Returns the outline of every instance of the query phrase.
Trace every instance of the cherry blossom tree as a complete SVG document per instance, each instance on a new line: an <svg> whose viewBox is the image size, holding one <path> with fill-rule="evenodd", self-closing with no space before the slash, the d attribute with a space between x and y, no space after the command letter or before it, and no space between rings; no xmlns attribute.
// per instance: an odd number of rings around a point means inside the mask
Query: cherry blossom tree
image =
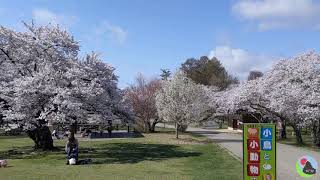
<svg viewBox="0 0 320 180"><path fill-rule="evenodd" d="M162 88L158 93L156 97L156 105L159 116L165 121L174 122L176 123L176 138L178 138L178 130L179 126L187 125L191 123L201 121L206 114L209 108L205 92L201 85L195 84L192 80L188 79L182 71L178 71L173 77L173 78L164 82Z"/></svg>
<svg viewBox="0 0 320 180"><path fill-rule="evenodd" d="M125 91L125 96L132 108L136 118L136 121L135 121L138 126L142 126L142 129L144 129L144 132L154 132L156 124L160 121L157 111L156 106L156 95L157 91L161 88L161 81L158 79L154 79L148 80L141 74L139 74L136 78L136 82L128 88Z"/></svg>
<svg viewBox="0 0 320 180"><path fill-rule="evenodd" d="M310 52L290 59L282 60L276 64L275 66L262 77L239 85L220 93L220 95L215 102L216 102L218 107L217 111L230 112L234 112L241 108L252 112L258 112L264 115L271 115L279 118L284 122L293 127L297 138L297 143L303 143L301 133L301 127L312 126L315 144L319 145L319 102L319 98L320 56L314 52Z"/></svg>
<svg viewBox="0 0 320 180"><path fill-rule="evenodd" d="M313 51L298 56L291 59L281 61L271 70L268 76L265 80L264 89L270 90L265 96L270 100L270 106L274 111L283 115L294 129L296 133L298 142L302 144L301 131L300 133L302 127L308 127L312 126L314 136L315 144L320 146L319 136L320 138L319 123L320 119L319 112L320 100L319 102L320 78L320 56ZM268 87L273 87L269 89Z"/></svg>
<svg viewBox="0 0 320 180"><path fill-rule="evenodd" d="M78 58L79 45L68 32L62 30L57 26L38 26L26 24L27 32L19 32L3 27L0 28L0 88L2 103L6 105L6 109L2 108L3 120L8 124L17 124L25 129L30 138L34 140L35 144L35 148L49 149L53 149L53 143L50 131L47 125L50 123L63 122L71 125L70 129L73 134L76 130L77 123L81 121L104 121L113 117L117 108L117 102L121 101L117 87L117 78L114 74L114 68L101 61L95 53L89 55L84 59Z"/></svg>

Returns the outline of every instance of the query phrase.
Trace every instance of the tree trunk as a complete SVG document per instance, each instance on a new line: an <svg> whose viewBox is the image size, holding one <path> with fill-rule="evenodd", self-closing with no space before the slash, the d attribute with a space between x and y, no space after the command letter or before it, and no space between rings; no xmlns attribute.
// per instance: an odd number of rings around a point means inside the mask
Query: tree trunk
<svg viewBox="0 0 320 180"><path fill-rule="evenodd" d="M318 127L318 129L316 141L315 145L320 148L320 127Z"/></svg>
<svg viewBox="0 0 320 180"><path fill-rule="evenodd" d="M175 125L176 129L175 127L176 132L175 130L176 134L176 139L179 139L179 135L178 137L179 131L179 126L176 122Z"/></svg>
<svg viewBox="0 0 320 180"><path fill-rule="evenodd" d="M300 145L304 143L303 142L301 131L301 128L300 128L295 125L293 127L295 133L296 139L296 143Z"/></svg>
<svg viewBox="0 0 320 180"><path fill-rule="evenodd" d="M152 126L150 121L147 121L148 134L149 133L155 132L152 130Z"/></svg>
<svg viewBox="0 0 320 180"><path fill-rule="evenodd" d="M78 123L79 122L75 121L74 122L70 124L69 129L70 133L70 137L75 137L73 136L77 133Z"/></svg>
<svg viewBox="0 0 320 180"><path fill-rule="evenodd" d="M317 138L317 130L316 123L312 123L312 129L311 127L312 131L313 143L316 144Z"/></svg>
<svg viewBox="0 0 320 180"><path fill-rule="evenodd" d="M313 140L314 144L318 147L320 147L320 118L318 121L313 124L312 130L313 136Z"/></svg>
<svg viewBox="0 0 320 180"><path fill-rule="evenodd" d="M144 131L145 133L149 133L150 131L150 125L148 121L144 121Z"/></svg>
<svg viewBox="0 0 320 180"><path fill-rule="evenodd" d="M157 123L159 122L155 121L153 122L152 122L151 126L148 127L150 127L149 131L151 132L155 132L155 128Z"/></svg>
<svg viewBox="0 0 320 180"><path fill-rule="evenodd" d="M109 138L113 137L112 136L112 130L110 129L109 128L108 133Z"/></svg>
<svg viewBox="0 0 320 180"><path fill-rule="evenodd" d="M107 131L108 131L109 138L113 137L112 136L112 132L113 128L112 124L112 120L109 120L108 123Z"/></svg>
<svg viewBox="0 0 320 180"><path fill-rule="evenodd" d="M181 132L186 132L188 126L186 125L178 125L178 130Z"/></svg>
<svg viewBox="0 0 320 180"><path fill-rule="evenodd" d="M287 137L286 128L286 124L285 120L281 119L282 128L281 131L281 139L286 139Z"/></svg>
<svg viewBox="0 0 320 180"><path fill-rule="evenodd" d="M37 149L47 150L51 150L54 148L53 143L53 141L50 130L48 127L49 126L41 126L31 130L27 130L27 135L33 140L35 144L34 148Z"/></svg>
<svg viewBox="0 0 320 180"><path fill-rule="evenodd" d="M221 122L218 122L219 128L220 129L224 128L223 127L223 121L219 121Z"/></svg>

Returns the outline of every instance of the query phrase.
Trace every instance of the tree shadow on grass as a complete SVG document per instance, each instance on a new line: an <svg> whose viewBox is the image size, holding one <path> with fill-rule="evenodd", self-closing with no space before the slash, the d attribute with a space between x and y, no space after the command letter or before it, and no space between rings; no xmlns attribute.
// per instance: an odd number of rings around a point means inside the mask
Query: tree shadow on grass
<svg viewBox="0 0 320 180"><path fill-rule="evenodd" d="M111 133L111 138L108 133L104 132L103 133L99 132L92 132L89 136L90 139L98 139L105 138L109 139L113 138L111 139L120 138L139 138L144 137L141 133L137 132L130 132L130 133L123 131L115 131Z"/></svg>
<svg viewBox="0 0 320 180"><path fill-rule="evenodd" d="M79 152L79 160L88 159L92 160L91 164L117 164L136 163L144 161L159 161L174 158L179 158L196 156L200 156L202 153L185 150L176 145L158 144L129 143L109 143L105 144L101 144L94 147L80 147ZM35 151L30 145L25 147L19 147L6 151L0 151L0 159L37 159L44 158L48 156L53 156L51 157L57 160L65 160L65 153L63 147L61 146L56 147L56 150L52 151Z"/></svg>
<svg viewBox="0 0 320 180"><path fill-rule="evenodd" d="M106 144L102 145L97 148L94 148L94 151L90 151L89 153L80 155L80 158L90 158L93 160L92 164L117 164L136 163L147 160L150 161L157 161L164 160L172 158L179 158L195 156L199 156L202 154L198 152L193 152L180 149L179 150L179 146L162 144L153 144L131 143L115 143L111 144Z"/></svg>
<svg viewBox="0 0 320 180"><path fill-rule="evenodd" d="M64 151L62 146L58 146L54 147L54 149L50 151L35 150L32 146L22 146L20 147L13 147L12 149L4 151L0 151L0 159L36 159L45 157L49 155L58 155L63 153Z"/></svg>

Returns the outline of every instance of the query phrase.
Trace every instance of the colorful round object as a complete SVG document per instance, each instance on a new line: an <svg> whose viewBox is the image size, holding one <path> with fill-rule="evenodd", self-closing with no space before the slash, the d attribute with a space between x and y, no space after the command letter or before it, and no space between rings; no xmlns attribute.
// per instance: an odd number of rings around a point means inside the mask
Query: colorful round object
<svg viewBox="0 0 320 180"><path fill-rule="evenodd" d="M298 161L296 163L296 169L298 174L302 177L311 177L315 175L317 173L318 169L318 164L316 160L312 157L307 155L298 159Z"/></svg>

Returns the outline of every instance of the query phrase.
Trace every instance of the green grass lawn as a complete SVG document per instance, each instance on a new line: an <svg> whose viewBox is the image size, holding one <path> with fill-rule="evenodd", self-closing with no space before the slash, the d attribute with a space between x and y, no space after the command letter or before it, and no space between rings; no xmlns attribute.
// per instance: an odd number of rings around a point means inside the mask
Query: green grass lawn
<svg viewBox="0 0 320 180"><path fill-rule="evenodd" d="M308 132L304 127L302 130L302 138L304 143L301 145L297 144L295 135L292 135L293 129L292 127L288 126L287 127L287 139L281 139L276 141L280 143L296 146L299 147L304 148L315 151L319 151L320 153L320 148L316 147L313 142L313 138L311 137L311 133L310 129Z"/></svg>
<svg viewBox="0 0 320 180"><path fill-rule="evenodd" d="M65 155L63 149L65 140L56 140L55 145L59 150L51 152L34 152L32 149L32 142L29 138L19 137L0 137L0 158L6 158L9 162L9 168L0 168L0 180L10 179L15 180L41 179L52 180L64 179L103 180L109 179L124 180L136 179L157 180L159 179L164 180L168 179L181 180L195 179L200 180L204 179L217 180L235 180L242 179L242 171L241 162L235 159L217 145L210 142L203 137L193 136L186 134L181 135L181 140L175 140L173 132L168 131L151 134L144 134L144 137L123 139L105 140L80 140L80 155L79 159L90 158L93 160L93 164L70 166L65 165Z"/></svg>

